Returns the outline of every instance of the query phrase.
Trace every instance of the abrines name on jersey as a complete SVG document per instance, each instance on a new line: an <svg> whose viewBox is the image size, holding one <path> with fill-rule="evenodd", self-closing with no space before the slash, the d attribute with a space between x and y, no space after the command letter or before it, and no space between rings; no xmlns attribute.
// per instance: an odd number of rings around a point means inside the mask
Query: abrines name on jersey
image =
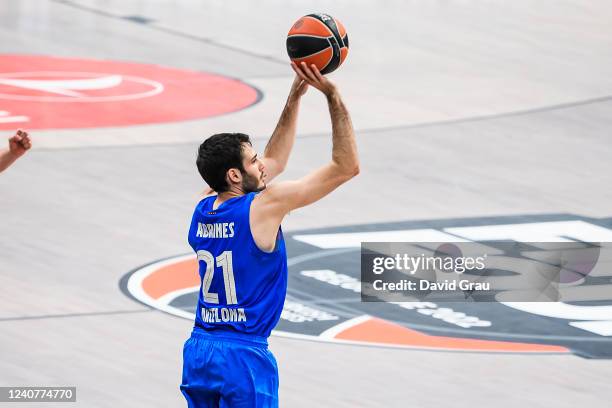
<svg viewBox="0 0 612 408"><path fill-rule="evenodd" d="M222 223L204 224L198 222L198 226L196 236L204 238L230 238L234 237L234 222L227 223L227 222Z"/></svg>

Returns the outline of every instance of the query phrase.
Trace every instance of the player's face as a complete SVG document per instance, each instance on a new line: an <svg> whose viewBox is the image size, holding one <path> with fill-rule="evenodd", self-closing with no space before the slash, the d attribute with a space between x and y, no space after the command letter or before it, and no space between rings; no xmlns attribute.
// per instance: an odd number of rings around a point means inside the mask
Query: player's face
<svg viewBox="0 0 612 408"><path fill-rule="evenodd" d="M263 163L251 146L245 143L243 150L243 167L244 169L242 187L245 193L260 191L266 188L265 179L265 168Z"/></svg>

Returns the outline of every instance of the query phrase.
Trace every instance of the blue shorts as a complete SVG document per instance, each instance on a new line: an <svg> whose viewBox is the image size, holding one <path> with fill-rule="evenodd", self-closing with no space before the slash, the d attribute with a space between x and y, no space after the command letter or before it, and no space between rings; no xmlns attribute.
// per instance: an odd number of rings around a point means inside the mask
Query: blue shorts
<svg viewBox="0 0 612 408"><path fill-rule="evenodd" d="M184 345L182 382L180 388L187 401L189 408L229 407L234 408L278 408L278 370L276 360L268 349L266 338L249 338L241 336L212 334L196 328Z"/></svg>

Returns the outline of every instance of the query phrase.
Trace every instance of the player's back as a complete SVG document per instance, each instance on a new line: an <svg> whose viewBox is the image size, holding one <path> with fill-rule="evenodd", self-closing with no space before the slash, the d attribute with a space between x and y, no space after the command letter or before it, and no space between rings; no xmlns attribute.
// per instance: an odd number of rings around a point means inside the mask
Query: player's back
<svg viewBox="0 0 612 408"><path fill-rule="evenodd" d="M251 233L249 217L251 203L258 193L249 193L226 201L213 211L213 204L218 196L211 196L203 199L196 205L189 233L189 243L197 254L201 284L195 322L195 327L220 336L254 336L267 338L280 317L285 297L287 284L287 274L286 251L281 229L279 230L275 248L272 252L265 252L258 248Z"/></svg>

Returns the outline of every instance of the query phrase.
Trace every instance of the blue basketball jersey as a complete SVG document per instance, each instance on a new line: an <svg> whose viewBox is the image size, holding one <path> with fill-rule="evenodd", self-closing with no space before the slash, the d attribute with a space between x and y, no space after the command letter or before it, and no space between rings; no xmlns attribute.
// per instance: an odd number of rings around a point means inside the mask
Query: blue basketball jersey
<svg viewBox="0 0 612 408"><path fill-rule="evenodd" d="M194 327L222 335L247 335L267 338L279 320L285 299L287 286L287 261L285 244L280 227L273 252L265 252L258 248L253 238L250 227L250 206L257 193L250 193L225 201L214 211L212 207L217 196L206 197L196 205L190 228L188 240L197 255L201 282Z"/></svg>

